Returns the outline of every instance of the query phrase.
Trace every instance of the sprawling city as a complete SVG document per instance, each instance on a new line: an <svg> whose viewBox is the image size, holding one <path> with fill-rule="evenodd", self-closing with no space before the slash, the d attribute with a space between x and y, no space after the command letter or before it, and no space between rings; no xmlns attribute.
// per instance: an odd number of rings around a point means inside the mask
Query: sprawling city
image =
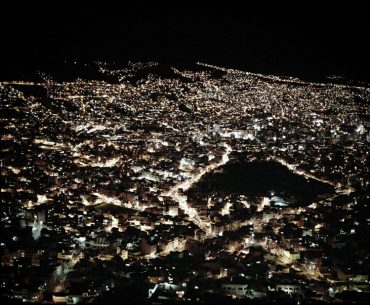
<svg viewBox="0 0 370 305"><path fill-rule="evenodd" d="M87 64L73 62L65 63L87 71L94 77L78 77L68 80L41 71L35 81L13 80L0 82L1 148L1 299L9 302L50 304L117 303L128 300L132 303L155 304L264 304L272 302L287 304L365 303L369 300L370 248L370 183L369 179L370 129L370 91L368 85L328 79L324 82L309 82L296 78L256 74L197 62L188 66L173 66L152 62L130 62L124 66L99 61Z"/></svg>

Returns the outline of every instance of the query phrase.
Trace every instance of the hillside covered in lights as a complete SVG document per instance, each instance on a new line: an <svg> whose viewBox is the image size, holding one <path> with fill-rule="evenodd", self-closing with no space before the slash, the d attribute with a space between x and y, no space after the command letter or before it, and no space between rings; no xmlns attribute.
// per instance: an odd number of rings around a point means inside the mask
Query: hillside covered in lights
<svg viewBox="0 0 370 305"><path fill-rule="evenodd" d="M256 74L199 63L175 67L152 62L126 64L64 62L58 70L43 71L14 80L0 82L1 156L1 294L3 299L45 303L68 303L113 301L125 297L136 302L226 302L241 299L265 300L281 302L342 302L351 298L361 302L369 296L370 250L370 226L369 199L370 91L366 85L331 79L324 83L307 82L296 78Z"/></svg>

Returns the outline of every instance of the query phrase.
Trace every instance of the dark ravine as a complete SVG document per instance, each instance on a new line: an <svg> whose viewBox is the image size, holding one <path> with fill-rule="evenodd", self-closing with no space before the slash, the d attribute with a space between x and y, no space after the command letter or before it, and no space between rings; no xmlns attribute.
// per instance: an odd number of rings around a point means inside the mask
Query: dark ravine
<svg viewBox="0 0 370 305"><path fill-rule="evenodd" d="M209 173L203 177L201 181L187 192L188 194L197 193L207 195L215 193L224 195L231 194L241 194L253 197L271 196L273 194L282 198L292 205L297 204L301 204L306 205L311 203L321 195L324 196L328 194L334 193L334 188L330 185L300 176L293 173L283 166L276 162L270 161L258 161L260 162L229 163L216 170L224 171L221 173Z"/></svg>

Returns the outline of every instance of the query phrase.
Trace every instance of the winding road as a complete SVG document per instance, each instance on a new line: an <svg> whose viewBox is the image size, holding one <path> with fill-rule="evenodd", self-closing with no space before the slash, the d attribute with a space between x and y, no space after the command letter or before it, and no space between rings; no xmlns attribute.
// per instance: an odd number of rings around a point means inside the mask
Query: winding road
<svg viewBox="0 0 370 305"><path fill-rule="evenodd" d="M188 215L189 219L203 230L205 231L207 236L212 235L210 222L201 219L198 214L196 209L192 207L189 207L187 200L187 196L183 195L179 192L180 189L184 192L189 189L201 179L203 175L225 164L229 161L229 155L232 151L231 146L223 142L223 146L225 147L225 151L221 158L219 162L209 164L209 165L201 169L195 174L190 178L186 180L174 185L171 189L161 195L166 197L170 197L179 204L179 208L185 212Z"/></svg>

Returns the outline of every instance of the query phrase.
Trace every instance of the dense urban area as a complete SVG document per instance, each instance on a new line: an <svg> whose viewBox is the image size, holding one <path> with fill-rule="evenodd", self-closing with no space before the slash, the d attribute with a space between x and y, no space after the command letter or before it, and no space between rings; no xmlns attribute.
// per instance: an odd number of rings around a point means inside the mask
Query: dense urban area
<svg viewBox="0 0 370 305"><path fill-rule="evenodd" d="M76 74L67 79L61 70L54 73L40 72L35 78L0 82L1 150L1 298L20 302L55 303L114 302L123 298L150 304L173 302L225 303L244 300L295 303L345 302L364 303L369 300L370 246L370 184L369 180L370 110L370 90L366 85L338 82L333 78L321 84L293 78L254 74L200 63L184 67L173 67L156 63L130 63L124 67L102 62L87 64L68 62Z"/></svg>

